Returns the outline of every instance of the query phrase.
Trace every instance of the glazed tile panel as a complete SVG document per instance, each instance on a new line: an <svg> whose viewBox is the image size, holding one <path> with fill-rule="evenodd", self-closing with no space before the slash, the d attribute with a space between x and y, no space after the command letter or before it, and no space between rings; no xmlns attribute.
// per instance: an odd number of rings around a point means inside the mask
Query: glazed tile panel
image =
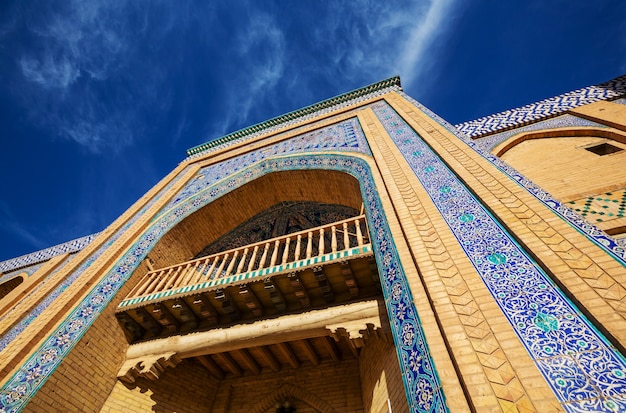
<svg viewBox="0 0 626 413"><path fill-rule="evenodd" d="M242 137L228 141L213 147L205 149L200 152L188 156L187 160L204 156L213 152L227 148L243 142L251 140L259 136L268 134L279 130L283 130L290 126L297 126L294 128L290 128L290 130L298 130L297 125L309 120L356 105L367 100L380 96L390 92L402 90L398 85L387 87L371 93L366 94L360 97L316 111L307 115L297 117L292 120L281 123L274 126L265 127L258 131ZM220 138L215 139L219 140Z"/></svg>
<svg viewBox="0 0 626 413"><path fill-rule="evenodd" d="M593 326L563 294L538 266L487 211L421 138L384 101L373 106L374 111L402 153L446 221L497 303L567 412L607 411L626 411L626 360Z"/></svg>
<svg viewBox="0 0 626 413"><path fill-rule="evenodd" d="M497 157L489 153L488 148L491 144L495 145L510 136L522 130L535 130L535 124L513 131L502 132L506 136L501 138L499 134L491 137L474 140L456 130L445 121L441 124L453 133L495 166L528 191L532 195L557 214L585 235L593 242L612 256L626 267L626 243L623 239L617 240L605 233L573 210L562 204L551 195ZM539 129L556 127L579 126L598 126L595 124L589 125L575 116L563 115L557 118L546 120ZM400 94L433 119L441 123L442 119L413 99L405 94ZM484 139L489 139L489 144L481 144Z"/></svg>
<svg viewBox="0 0 626 413"><path fill-rule="evenodd" d="M6 273L9 271L45 261L46 261L58 255L66 253L73 253L81 250L87 246L99 233L96 233L48 248L41 250L15 258L0 262L0 272Z"/></svg>
<svg viewBox="0 0 626 413"><path fill-rule="evenodd" d="M625 75L599 85L591 86L570 92L521 107L509 110L485 117L455 125L458 130L470 137L476 137L524 125L541 120L580 106L602 100L616 99L626 94L626 75Z"/></svg>
<svg viewBox="0 0 626 413"><path fill-rule="evenodd" d="M0 412L4 413L21 411L112 299L143 259L163 235L183 219L200 208L243 185L268 173L287 170L322 169L346 172L358 179L364 199L364 204L370 231L370 237L379 268L386 305L395 342L409 406L410 412L448 412L438 377L427 346L404 271L395 248L378 193L368 165L363 159L336 154L323 155L299 155L262 161L205 189L181 202L157 219L115 264L112 268L68 317L33 354L7 382L0 391Z"/></svg>
<svg viewBox="0 0 626 413"><path fill-rule="evenodd" d="M268 146L249 153L244 154L217 164L204 167L170 203L162 209L161 213L176 204L222 179L259 161L273 156L300 152L323 151L350 151L371 154L362 130L357 120L353 118L324 128L300 135L291 139Z"/></svg>
<svg viewBox="0 0 626 413"><path fill-rule="evenodd" d="M35 308L25 315L4 335L0 339L0 352L34 321L53 302L75 281L82 275L84 271L112 245L145 211L175 184L183 173L181 172L178 176L156 195L143 209L132 216L124 226L117 231L98 249L41 301ZM37 290L34 290L28 295L31 296ZM3 318L7 317L10 313L6 313ZM89 238L89 243L93 240ZM87 246L83 245L81 249Z"/></svg>

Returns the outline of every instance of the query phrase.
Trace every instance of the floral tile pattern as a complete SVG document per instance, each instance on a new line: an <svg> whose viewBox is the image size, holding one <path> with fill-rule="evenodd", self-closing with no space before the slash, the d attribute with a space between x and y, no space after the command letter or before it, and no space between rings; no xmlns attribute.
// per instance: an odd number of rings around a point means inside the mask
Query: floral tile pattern
<svg viewBox="0 0 626 413"><path fill-rule="evenodd" d="M368 165L363 159L342 155L329 154L325 155L297 155L261 161L201 191L179 203L153 222L136 243L132 245L129 249L64 322L9 380L0 391L0 412L7 413L20 411L34 394L39 389L110 301L162 235L194 211L248 182L268 173L285 170L322 169L343 171L357 178L360 184L371 234L372 244L379 268L387 308L411 412L447 412L445 398L424 337L405 274L396 251L377 190Z"/></svg>
<svg viewBox="0 0 626 413"><path fill-rule="evenodd" d="M626 359L609 343L562 293L551 280L489 213L442 161L387 103L381 102L373 105L374 111L424 187L477 270L495 300L560 401L567 411L576 411L581 401L604 407L604 411L626 411L625 400L619 396L626 394Z"/></svg>

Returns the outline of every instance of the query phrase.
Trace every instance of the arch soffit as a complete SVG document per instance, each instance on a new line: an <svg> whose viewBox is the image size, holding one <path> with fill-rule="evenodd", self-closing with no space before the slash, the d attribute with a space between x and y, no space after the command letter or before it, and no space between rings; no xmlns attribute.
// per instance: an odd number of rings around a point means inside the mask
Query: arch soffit
<svg viewBox="0 0 626 413"><path fill-rule="evenodd" d="M287 398L297 399L307 404L322 413L336 413L336 410L327 402L318 396L305 391L299 387L288 383L280 385L278 389L266 396L248 410L252 413L263 413L272 408L277 403L283 402Z"/></svg>
<svg viewBox="0 0 626 413"><path fill-rule="evenodd" d="M499 157L503 155L508 151L514 147L525 141L537 139L557 138L568 137L587 137L591 136L608 139L626 144L626 133L615 129L591 127L564 127L566 128L545 129L529 132L523 132L512 136L499 144L491 150L491 153Z"/></svg>

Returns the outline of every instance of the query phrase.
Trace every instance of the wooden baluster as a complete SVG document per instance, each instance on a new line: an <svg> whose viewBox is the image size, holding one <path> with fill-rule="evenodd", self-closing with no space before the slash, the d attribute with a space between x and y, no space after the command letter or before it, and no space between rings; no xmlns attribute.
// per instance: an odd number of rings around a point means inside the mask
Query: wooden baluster
<svg viewBox="0 0 626 413"><path fill-rule="evenodd" d="M297 237L296 248L295 246L294 257L294 261L298 261L300 259L301 243L302 236L300 233Z"/></svg>
<svg viewBox="0 0 626 413"><path fill-rule="evenodd" d="M236 250L231 261L230 262L224 275L224 277L230 276L232 272L238 256L239 254L239 250Z"/></svg>
<svg viewBox="0 0 626 413"><path fill-rule="evenodd" d="M133 294L129 294L129 297L137 297L143 295L148 288L153 283L157 280L159 275L162 271L158 271L158 272L149 273L141 283L137 287L132 293Z"/></svg>
<svg viewBox="0 0 626 413"><path fill-rule="evenodd" d="M247 255L249 251L249 248L245 248L243 252L242 257L237 268L236 273L236 274L240 274L243 270L243 269Z"/></svg>
<svg viewBox="0 0 626 413"><path fill-rule="evenodd" d="M209 280L213 278L213 273L216 267L218 262L219 256L214 256L212 259L208 258L202 264L203 268L207 268L208 267L208 269L205 274L205 272L201 270L199 272L199 277L197 282L198 282L204 279L205 280ZM209 262L211 262L210 268L209 266Z"/></svg>
<svg viewBox="0 0 626 413"><path fill-rule="evenodd" d="M259 265L258 269L260 269L264 268L267 256L268 251L269 249L270 243L266 243L264 249Z"/></svg>
<svg viewBox="0 0 626 413"><path fill-rule="evenodd" d="M346 250L349 249L350 245L349 235L348 230L348 226L347 222L344 222L343 225L343 236L344 248L342 249Z"/></svg>
<svg viewBox="0 0 626 413"><path fill-rule="evenodd" d="M165 289L166 290L168 290L172 288L176 283L181 272L181 267L174 267L173 272L169 278L169 280L167 284L166 282Z"/></svg>
<svg viewBox="0 0 626 413"><path fill-rule="evenodd" d="M307 259L311 258L312 254L313 235L313 232L309 231L311 232L308 232L308 240L306 252L306 257Z"/></svg>
<svg viewBox="0 0 626 413"><path fill-rule="evenodd" d="M182 274L179 278L179 279L172 288L177 288L182 285L187 285L190 278L192 274L191 271L192 263L189 263L184 266L182 270Z"/></svg>
<svg viewBox="0 0 626 413"><path fill-rule="evenodd" d="M283 265L287 263L289 253L290 241L292 239L288 238L287 238L285 242L285 245L283 253L282 260L281 264Z"/></svg>
<svg viewBox="0 0 626 413"><path fill-rule="evenodd" d="M196 284L203 278L204 274L201 268L206 268L210 260L208 257L203 260L197 260L194 265L191 271L192 272L192 276L189 281L188 285L191 285Z"/></svg>
<svg viewBox="0 0 626 413"><path fill-rule="evenodd" d="M336 230L336 226L333 225L331 228L332 233L331 234L331 252L337 252L337 241Z"/></svg>
<svg viewBox="0 0 626 413"><path fill-rule="evenodd" d="M247 272L251 272L253 269L256 259L257 254L259 247L260 246L256 245L253 251L253 253L248 266L247 271Z"/></svg>
<svg viewBox="0 0 626 413"><path fill-rule="evenodd" d="M360 226L360 222L357 218L355 221L355 222L357 238L357 243L359 247L363 246L364 242L363 243L363 238Z"/></svg>
<svg viewBox="0 0 626 413"><path fill-rule="evenodd" d="M164 275L163 279L159 283L154 290L155 292L159 292L162 291L169 280L169 277L173 269L169 269L169 271Z"/></svg>
<svg viewBox="0 0 626 413"><path fill-rule="evenodd" d="M318 249L318 256L322 256L324 253L325 247L324 230L322 227L319 231L320 236L319 240Z"/></svg>
<svg viewBox="0 0 626 413"><path fill-rule="evenodd" d="M270 264L270 267L274 266L276 264L279 246L280 241L278 240L275 241L274 249L272 253Z"/></svg>
<svg viewBox="0 0 626 413"><path fill-rule="evenodd" d="M222 272L227 260L228 260L229 255L228 253L224 255L222 261L219 266L217 270L216 274L214 278L222 278Z"/></svg>

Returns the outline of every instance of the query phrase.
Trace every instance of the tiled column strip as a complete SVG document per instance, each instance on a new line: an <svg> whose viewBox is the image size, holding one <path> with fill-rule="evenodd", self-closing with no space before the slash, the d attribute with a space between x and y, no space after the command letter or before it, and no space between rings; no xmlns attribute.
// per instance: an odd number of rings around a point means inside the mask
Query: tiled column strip
<svg viewBox="0 0 626 413"><path fill-rule="evenodd" d="M527 246L581 305L620 343L622 349L626 347L626 270L622 263L606 253L570 225L568 221L561 219L516 183L468 146L451 134L437 130L432 119L416 112L411 104L393 92L387 100L433 148L445 156L445 160L463 180L505 225L513 231L523 244Z"/></svg>
<svg viewBox="0 0 626 413"><path fill-rule="evenodd" d="M591 411L622 411L626 409L626 360L587 320L510 236L413 129L386 103L373 105L374 111L447 222L520 339L567 412ZM438 129L430 124L430 129L422 133L431 137Z"/></svg>
<svg viewBox="0 0 626 413"><path fill-rule="evenodd" d="M68 271L59 271L58 278L67 277L55 290L54 292L38 305L38 317L31 321L16 325L22 329L17 338L8 343L0 355L0 368L2 368L3 383L20 368L19 364L51 338L46 332L52 331L65 322L73 307L79 304L89 292L89 287L102 281L116 256L129 246L132 242L147 226L151 217L197 172L198 166L192 166L180 175L175 173L171 174L132 207L119 219L102 233L99 237L76 257L72 262L82 262L83 255L94 254L68 277ZM163 193L155 203L153 198L172 181L176 183L169 189L170 197ZM116 228L118 221L126 224L121 228ZM46 311L42 311L52 304L55 306ZM174 172L182 172L185 168L181 167ZM117 237L108 237L113 231ZM79 278L81 282L73 282ZM100 237L105 238L99 242Z"/></svg>
<svg viewBox="0 0 626 413"><path fill-rule="evenodd" d="M552 393L539 390L534 392L534 405L509 360L510 356L517 359L518 365L535 367L520 343L510 343L510 337L516 337L503 314L493 314L493 309L499 309L493 300L477 300L475 296L482 297L488 294L488 290L456 241L454 236L402 156L390 139L382 126L371 110L360 112L359 117L372 145L372 151L382 174L408 240L411 253L418 267L447 341L472 404L475 411L514 410L522 412L559 410L559 405ZM448 397L451 410L456 411L452 404L466 398L463 393L450 395L443 375L442 379ZM493 327L499 328L501 338L508 339L508 355L494 334ZM438 371L452 371L452 366L440 366L436 357ZM417 276L410 279L411 286L421 284ZM534 379L541 378L540 372L535 368ZM457 379L451 386L460 386ZM442 343L441 351L446 351ZM488 320L485 311L490 315Z"/></svg>

